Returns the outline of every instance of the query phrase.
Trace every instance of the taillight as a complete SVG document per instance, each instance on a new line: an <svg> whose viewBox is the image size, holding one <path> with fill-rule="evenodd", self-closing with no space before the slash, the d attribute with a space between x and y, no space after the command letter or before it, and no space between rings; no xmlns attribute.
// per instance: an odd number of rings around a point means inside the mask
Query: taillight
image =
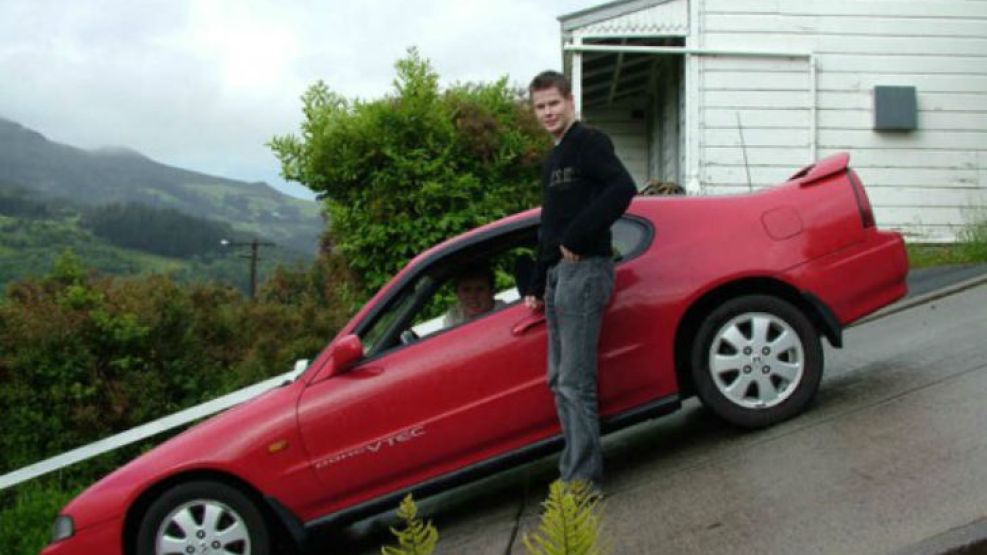
<svg viewBox="0 0 987 555"><path fill-rule="evenodd" d="M862 222L864 228L870 228L876 226L873 210L863 186L858 176L854 170L848 169L847 173L852 186L857 203Z"/></svg>

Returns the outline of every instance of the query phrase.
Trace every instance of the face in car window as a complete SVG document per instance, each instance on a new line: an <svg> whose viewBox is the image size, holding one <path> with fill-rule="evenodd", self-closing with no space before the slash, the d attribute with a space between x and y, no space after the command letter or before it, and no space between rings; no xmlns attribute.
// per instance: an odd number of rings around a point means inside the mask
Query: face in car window
<svg viewBox="0 0 987 555"><path fill-rule="evenodd" d="M472 318L487 312L493 308L493 291L489 281L481 277L474 277L461 280L456 287L456 295L465 317Z"/></svg>
<svg viewBox="0 0 987 555"><path fill-rule="evenodd" d="M493 270L486 264L475 264L464 269L453 279L453 285L456 301L446 314L444 320L446 326L456 325L480 316L495 308L494 291L495 276Z"/></svg>

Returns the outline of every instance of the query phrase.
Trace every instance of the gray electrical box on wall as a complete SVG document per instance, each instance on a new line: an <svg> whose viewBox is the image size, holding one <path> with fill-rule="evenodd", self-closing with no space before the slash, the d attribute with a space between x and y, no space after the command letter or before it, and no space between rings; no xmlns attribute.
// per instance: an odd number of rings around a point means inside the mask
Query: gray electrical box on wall
<svg viewBox="0 0 987 555"><path fill-rule="evenodd" d="M916 88L912 86L874 86L874 130L881 131L909 131L917 128L917 111Z"/></svg>

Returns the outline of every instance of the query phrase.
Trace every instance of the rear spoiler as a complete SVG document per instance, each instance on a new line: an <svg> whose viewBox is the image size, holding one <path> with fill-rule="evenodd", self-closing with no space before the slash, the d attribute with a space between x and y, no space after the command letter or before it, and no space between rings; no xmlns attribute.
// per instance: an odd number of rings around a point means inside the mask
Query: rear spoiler
<svg viewBox="0 0 987 555"><path fill-rule="evenodd" d="M836 173L845 172L848 168L850 156L848 152L842 152L830 156L803 168L789 178L788 181L799 181L801 186L808 186Z"/></svg>

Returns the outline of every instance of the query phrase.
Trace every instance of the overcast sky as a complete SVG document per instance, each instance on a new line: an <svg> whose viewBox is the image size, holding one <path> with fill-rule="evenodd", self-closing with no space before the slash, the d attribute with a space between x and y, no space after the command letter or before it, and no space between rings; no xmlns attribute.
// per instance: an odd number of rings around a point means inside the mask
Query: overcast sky
<svg viewBox="0 0 987 555"><path fill-rule="evenodd" d="M281 181L277 161L264 144L274 135L297 131L300 120L300 96L309 85L320 79L344 96L372 99L390 92L395 62L412 45L431 61L444 84L460 81L491 81L507 74L516 84L524 84L539 70L561 66L558 16L601 4L603 0L323 0L319 1L189 0L0 0L0 116L37 130L52 140L85 148L128 146L164 163L247 181L264 181L300 196L308 189Z"/></svg>

